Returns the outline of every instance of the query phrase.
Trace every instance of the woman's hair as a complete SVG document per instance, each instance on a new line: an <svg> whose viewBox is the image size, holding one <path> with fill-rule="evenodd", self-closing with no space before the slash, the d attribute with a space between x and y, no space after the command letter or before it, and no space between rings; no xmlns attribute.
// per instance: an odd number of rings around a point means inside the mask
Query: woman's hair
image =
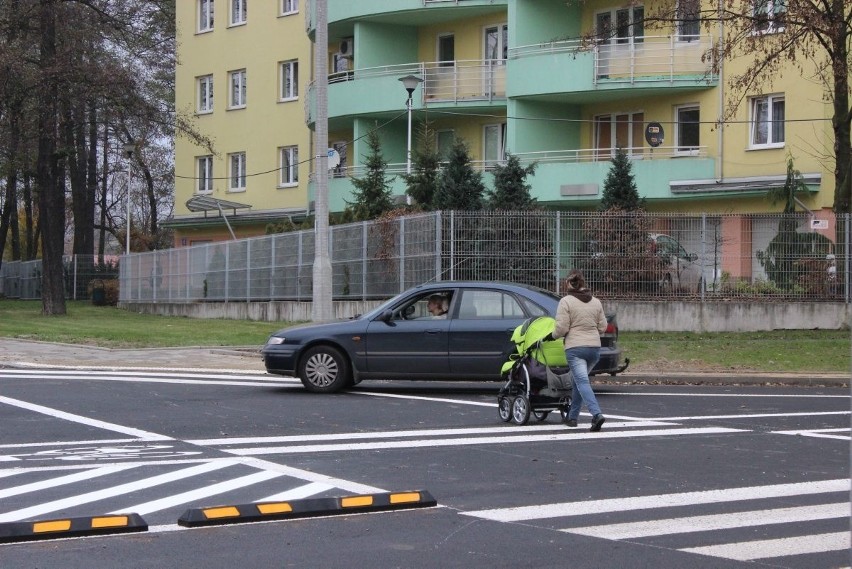
<svg viewBox="0 0 852 569"><path fill-rule="evenodd" d="M583 275L581 271L577 269L573 269L567 274L566 280L570 287L575 290L578 290L586 288L586 282Z"/></svg>

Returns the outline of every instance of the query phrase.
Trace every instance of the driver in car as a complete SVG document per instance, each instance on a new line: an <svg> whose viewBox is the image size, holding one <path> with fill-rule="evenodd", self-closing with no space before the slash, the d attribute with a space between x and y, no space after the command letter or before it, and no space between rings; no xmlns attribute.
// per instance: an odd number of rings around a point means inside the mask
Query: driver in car
<svg viewBox="0 0 852 569"><path fill-rule="evenodd" d="M427 305L427 309L430 313L432 319L446 319L446 316L448 309L449 302L443 295L435 294L429 297Z"/></svg>

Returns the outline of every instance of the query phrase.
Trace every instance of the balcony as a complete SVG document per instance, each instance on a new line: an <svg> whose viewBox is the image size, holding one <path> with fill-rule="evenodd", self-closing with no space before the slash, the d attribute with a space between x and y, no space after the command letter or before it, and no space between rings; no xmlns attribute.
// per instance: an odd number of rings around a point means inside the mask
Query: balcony
<svg viewBox="0 0 852 569"><path fill-rule="evenodd" d="M560 93L600 92L606 90L618 91L628 88L640 88L644 90L656 88L705 88L717 85L718 77L712 55L713 40L711 36L691 37L692 41L679 41L675 36L644 36L622 44L591 44L583 40L568 40L515 47L509 50L510 86L508 96L513 97Z"/></svg>
<svg viewBox="0 0 852 569"><path fill-rule="evenodd" d="M504 106L506 97L506 66L503 60L470 60L466 61L416 63L365 68L329 75L329 117L337 117L400 110L400 97L405 95L399 83L399 78L411 74L421 77L424 81L418 89L414 102L415 107L454 106L470 102L480 106L494 103ZM306 102L306 123L313 124L314 90L311 83Z"/></svg>

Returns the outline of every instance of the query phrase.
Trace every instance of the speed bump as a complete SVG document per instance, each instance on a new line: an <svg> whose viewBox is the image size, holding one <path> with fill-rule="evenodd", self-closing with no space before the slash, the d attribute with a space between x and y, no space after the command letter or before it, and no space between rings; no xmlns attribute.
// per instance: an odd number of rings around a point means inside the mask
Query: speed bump
<svg viewBox="0 0 852 569"><path fill-rule="evenodd" d="M126 514L112 514L99 516L55 519L22 522L0 523L0 543L53 539L60 538L135 532L143 532L148 530L148 526L142 517L134 513Z"/></svg>
<svg viewBox="0 0 852 569"><path fill-rule="evenodd" d="M426 490L394 492L336 497L312 498L278 502L262 502L238 505L223 505L204 508L195 508L187 510L178 520L179 526L192 527L302 518L352 513L359 513L430 507L436 506L437 502Z"/></svg>

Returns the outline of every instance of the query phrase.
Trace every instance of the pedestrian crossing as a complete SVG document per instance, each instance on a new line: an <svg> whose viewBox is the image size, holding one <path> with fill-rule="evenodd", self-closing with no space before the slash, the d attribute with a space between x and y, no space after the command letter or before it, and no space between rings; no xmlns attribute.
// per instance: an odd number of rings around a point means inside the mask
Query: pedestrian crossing
<svg viewBox="0 0 852 569"><path fill-rule="evenodd" d="M507 523L543 523L567 534L670 548L682 552L740 561L776 560L786 557L833 554L834 567L848 567L850 546L850 479L830 480L701 491L558 503L463 512L462 515ZM755 528L755 539L742 539L749 534L746 528ZM820 566L806 562L795 566Z"/></svg>
<svg viewBox="0 0 852 569"><path fill-rule="evenodd" d="M51 517L135 512L160 524L174 523L187 507L203 504L260 502L349 494L384 492L378 488L252 458L224 458L175 461L149 461L68 467L62 469L39 467L0 470L4 483L0 491L0 523Z"/></svg>

